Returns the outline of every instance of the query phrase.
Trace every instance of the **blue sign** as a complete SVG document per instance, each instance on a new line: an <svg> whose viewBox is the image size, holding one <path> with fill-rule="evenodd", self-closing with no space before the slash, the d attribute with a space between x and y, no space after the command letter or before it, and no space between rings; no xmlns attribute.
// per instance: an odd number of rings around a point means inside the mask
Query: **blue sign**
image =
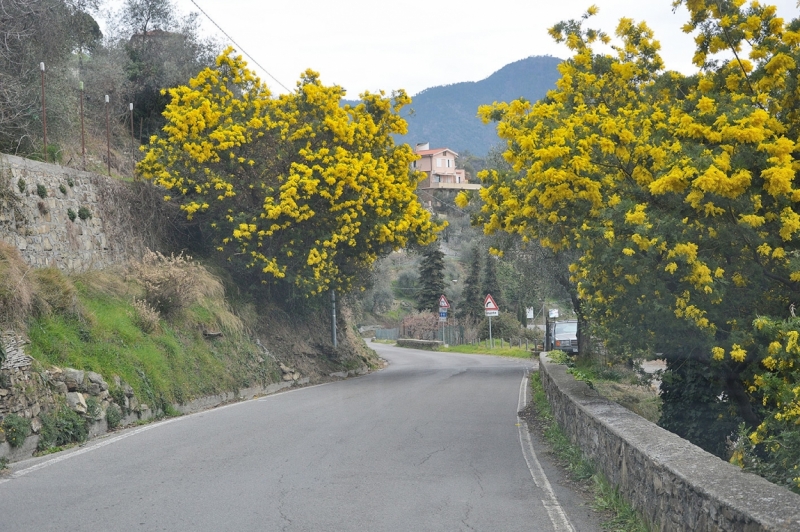
<svg viewBox="0 0 800 532"><path fill-rule="evenodd" d="M439 313L439 317L442 318L446 318L447 316L447 311L445 310L440 310Z"/></svg>

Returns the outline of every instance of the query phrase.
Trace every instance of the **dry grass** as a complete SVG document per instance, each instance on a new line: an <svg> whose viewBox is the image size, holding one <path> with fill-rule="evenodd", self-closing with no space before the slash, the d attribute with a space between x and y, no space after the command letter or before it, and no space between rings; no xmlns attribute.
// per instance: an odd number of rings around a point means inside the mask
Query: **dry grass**
<svg viewBox="0 0 800 532"><path fill-rule="evenodd" d="M82 315L76 289L71 279L55 267L46 268L33 270L30 275L34 285L34 307L37 313L43 315L49 315L53 313L68 315Z"/></svg>
<svg viewBox="0 0 800 532"><path fill-rule="evenodd" d="M182 254L166 256L158 252L147 250L141 261L131 265L131 271L136 280L140 282L144 289L144 298L148 304L166 318L171 318L198 301L205 294L213 294L215 289L203 287L198 278L198 266L191 262L191 258Z"/></svg>
<svg viewBox="0 0 800 532"><path fill-rule="evenodd" d="M33 308L34 296L34 289L30 273L32 269L25 263L16 247L0 240L0 324L10 326L21 326L26 320Z"/></svg>
<svg viewBox="0 0 800 532"><path fill-rule="evenodd" d="M133 310L130 315L136 325L145 333L152 333L159 330L160 320L160 315L157 310L152 307L145 301L134 297L132 302Z"/></svg>
<svg viewBox="0 0 800 532"><path fill-rule="evenodd" d="M220 331L239 334L245 329L242 322L232 311L225 297L225 287L219 278L203 266L192 261L191 257L183 255L175 255L165 256L158 252L147 251L141 262L131 264L129 279L135 286L140 286L143 294L143 301L134 300L138 321L146 328L151 328L156 315L172 321L184 318L187 311L191 311L193 321L197 321L208 330Z"/></svg>
<svg viewBox="0 0 800 532"><path fill-rule="evenodd" d="M126 269L118 267L113 267L107 269L88 272L74 275L73 277L86 291L89 295L106 295L114 297L124 297L130 294L132 289L131 285L126 278Z"/></svg>

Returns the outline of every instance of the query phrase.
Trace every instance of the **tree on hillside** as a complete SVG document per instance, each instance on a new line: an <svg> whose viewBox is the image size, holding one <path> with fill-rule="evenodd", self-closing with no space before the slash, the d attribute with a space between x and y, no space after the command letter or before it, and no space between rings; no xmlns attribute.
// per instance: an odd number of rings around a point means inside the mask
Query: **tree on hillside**
<svg viewBox="0 0 800 532"><path fill-rule="evenodd" d="M444 260L444 253L441 251L438 240L422 249L422 258L419 268L419 279L418 283L419 289L415 295L416 303L416 310L423 311L438 312L440 295L444 294L446 285L445 281L444 272L445 267Z"/></svg>
<svg viewBox="0 0 800 532"><path fill-rule="evenodd" d="M668 363L661 424L720 456L725 454L725 439L734 425L745 421L754 441L765 442L785 419L800 419L800 406L794 414L774 409L800 404L800 396L782 395L793 383L787 380L780 392L766 385L781 368L758 332L761 317L780 320L800 294L798 190L795 186L800 129L798 69L800 58L799 20L786 24L771 6L727 1L714 3L684 2L692 17L685 30L698 32L695 62L699 70L693 77L665 71L653 35L647 26L622 18L616 33L622 41L610 55L593 50L597 43L611 41L603 32L583 27L586 19L561 23L551 30L552 36L570 46L574 56L559 67L563 77L547 99L534 104L522 100L481 108L483 119L499 121L498 133L508 142L505 157L524 177L511 179L499 172L485 173L484 214L486 231L506 231L536 240L557 252L570 250L580 255L569 267L585 311L605 333L627 349L663 353ZM771 345L779 346L790 334L777 326ZM733 57L714 55L729 49Z"/></svg>
<svg viewBox="0 0 800 532"><path fill-rule="evenodd" d="M392 136L405 131L405 123L398 112L411 101L402 90L391 95L364 93L358 106L339 105L345 91L339 86L324 86L315 72L305 71L294 92L273 98L265 85L246 67L246 63L229 48L217 58L215 67L204 69L186 85L168 90L171 100L165 111L166 124L161 137L154 137L139 168L142 175L165 189L166 200L179 202L187 217L200 219L206 235L232 261L259 273L254 278L281 289L286 297L314 297L330 289L348 290L359 285L369 267L380 257L412 243L426 245L434 240L438 226L433 224L414 193L419 176L409 171L414 155L409 145L395 145Z"/></svg>
<svg viewBox="0 0 800 532"><path fill-rule="evenodd" d="M483 316L483 302L484 294L481 293L481 276L482 266L481 256L478 246L473 246L469 251L467 256L469 261L468 272L467 276L463 284L463 290L462 294L463 300L459 307L458 317L474 320L480 320Z"/></svg>
<svg viewBox="0 0 800 532"><path fill-rule="evenodd" d="M491 294L498 306L505 310L501 301L503 301L503 294L497 276L497 257L491 254L487 254L485 264L483 281L481 285L483 298L488 294Z"/></svg>
<svg viewBox="0 0 800 532"><path fill-rule="evenodd" d="M134 121L141 129L145 140L153 133L157 133L165 123L162 113L169 102L169 95L161 92L165 89L185 84L203 68L213 64L216 55L221 47L212 39L201 37L198 14L193 12L181 17L171 0L127 0L116 14L115 25L114 46L124 52L124 68L127 81L125 88L125 99L134 103Z"/></svg>
<svg viewBox="0 0 800 532"><path fill-rule="evenodd" d="M75 50L88 50L99 43L100 35L99 28L91 15L95 4L89 1L41 0L5 0L0 7L2 11L0 27L0 150L5 152L39 156L42 152L41 76L39 65L44 61L48 101L48 135L51 142L63 139L75 113L74 80L70 64Z"/></svg>

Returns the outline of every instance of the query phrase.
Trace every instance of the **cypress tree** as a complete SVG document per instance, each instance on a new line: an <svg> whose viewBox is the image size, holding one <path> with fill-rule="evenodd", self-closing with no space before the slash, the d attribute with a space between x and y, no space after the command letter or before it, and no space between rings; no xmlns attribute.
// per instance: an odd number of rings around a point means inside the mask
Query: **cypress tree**
<svg viewBox="0 0 800 532"><path fill-rule="evenodd" d="M468 274L464 283L463 292L463 302L460 306L459 311L459 318L481 319L483 316L483 299L486 294L481 294L481 285L480 281L481 275L481 257L478 247L473 247L470 253L470 264Z"/></svg>
<svg viewBox="0 0 800 532"><path fill-rule="evenodd" d="M439 298L444 292L445 287L444 272L444 254L440 249L438 241L426 247L422 250L423 257L420 265L418 286L420 287L416 295L416 308L420 311L425 311L438 312L438 306Z"/></svg>

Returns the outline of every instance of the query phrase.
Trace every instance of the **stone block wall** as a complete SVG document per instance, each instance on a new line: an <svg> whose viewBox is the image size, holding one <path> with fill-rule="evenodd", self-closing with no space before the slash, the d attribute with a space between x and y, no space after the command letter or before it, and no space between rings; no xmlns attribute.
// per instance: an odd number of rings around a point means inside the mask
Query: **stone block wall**
<svg viewBox="0 0 800 532"><path fill-rule="evenodd" d="M153 189L142 184L133 184L95 174L7 155L0 154L0 239L16 246L27 263L36 268L53 266L68 272L83 272L125 263L131 258L140 257L145 248L162 249L157 228L164 226L164 220L154 219L153 215L161 206L139 209L144 203L142 193L157 194ZM78 215L82 210L92 216L81 219Z"/></svg>
<svg viewBox="0 0 800 532"><path fill-rule="evenodd" d="M555 418L566 434L649 522L656 531L718 531L723 532L800 531L800 496L729 464L616 404L599 396L596 391L566 373L566 366L552 363L544 354L540 358L540 376Z"/></svg>

